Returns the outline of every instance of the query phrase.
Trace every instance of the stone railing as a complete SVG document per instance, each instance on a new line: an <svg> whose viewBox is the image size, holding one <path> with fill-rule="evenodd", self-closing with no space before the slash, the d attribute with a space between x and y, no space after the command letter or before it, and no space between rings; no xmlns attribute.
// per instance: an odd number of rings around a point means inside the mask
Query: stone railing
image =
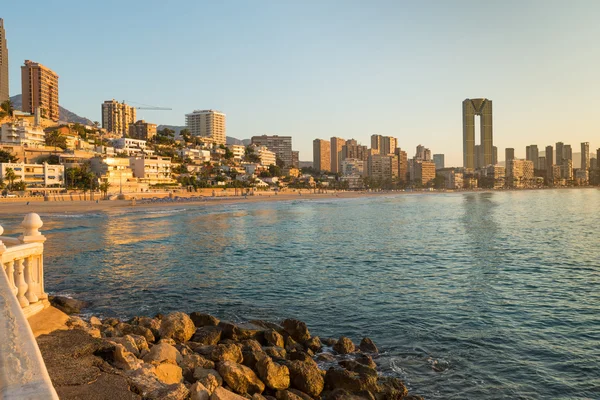
<svg viewBox="0 0 600 400"><path fill-rule="evenodd" d="M43 245L45 238L38 230L43 224L38 214L28 214L22 222L23 234L18 238L0 236L0 255L2 262L2 271L0 271L0 399L59 399L53 387L37 344L26 317L37 313L48 304L47 295L44 291L43 274ZM0 235L3 230L0 226Z"/></svg>
<svg viewBox="0 0 600 400"><path fill-rule="evenodd" d="M46 238L40 234L39 229L43 224L38 214L31 213L26 216L21 224L24 233L18 238L0 236L0 254L2 265L7 278L9 286L16 297L26 317L30 317L49 305L48 296L44 290L43 261L43 248ZM4 232L0 225L0 235Z"/></svg>

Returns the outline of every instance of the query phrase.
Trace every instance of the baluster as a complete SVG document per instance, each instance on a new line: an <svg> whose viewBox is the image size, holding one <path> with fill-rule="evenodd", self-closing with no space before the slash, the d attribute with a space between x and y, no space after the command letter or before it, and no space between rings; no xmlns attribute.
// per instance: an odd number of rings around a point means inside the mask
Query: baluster
<svg viewBox="0 0 600 400"><path fill-rule="evenodd" d="M11 289L11 290L16 297L18 290L15 284L15 276L14 261L10 261L6 263L6 272L8 279L9 285Z"/></svg>
<svg viewBox="0 0 600 400"><path fill-rule="evenodd" d="M38 262L37 261L37 266L38 280L37 278L38 286L38 296L40 300L46 300L48 299L48 295L45 291L44 282L44 271L43 258L43 254L41 254L37 256Z"/></svg>
<svg viewBox="0 0 600 400"><path fill-rule="evenodd" d="M18 290L17 295L17 299L22 308L28 307L29 302L25 296L28 286L24 278L24 264L23 259L18 259L20 260L16 260L16 270L15 275L16 285Z"/></svg>
<svg viewBox="0 0 600 400"><path fill-rule="evenodd" d="M25 269L25 280L28 286L27 291L25 295L29 303L34 303L38 301L37 292L37 288L38 286L34 278L34 268L35 268L33 260L33 256L29 256L26 260Z"/></svg>

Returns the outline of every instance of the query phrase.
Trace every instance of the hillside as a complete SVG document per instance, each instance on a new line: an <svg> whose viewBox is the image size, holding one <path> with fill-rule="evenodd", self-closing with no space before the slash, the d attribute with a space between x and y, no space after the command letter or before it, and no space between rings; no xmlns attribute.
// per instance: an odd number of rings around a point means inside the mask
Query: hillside
<svg viewBox="0 0 600 400"><path fill-rule="evenodd" d="M86 125L93 125L93 121L86 118L82 117L59 105L59 117L60 121L63 121L73 123L78 123ZM13 96L9 99L12 101L14 109L21 111L22 109L22 94L17 95Z"/></svg>
<svg viewBox="0 0 600 400"><path fill-rule="evenodd" d="M250 144L250 139L243 139L243 140L227 136L226 139L226 143L229 144L244 145L246 146ZM178 136L182 130L186 128L185 126L163 125L158 125L156 130L161 130L165 128L171 129L171 130L175 131L175 135Z"/></svg>

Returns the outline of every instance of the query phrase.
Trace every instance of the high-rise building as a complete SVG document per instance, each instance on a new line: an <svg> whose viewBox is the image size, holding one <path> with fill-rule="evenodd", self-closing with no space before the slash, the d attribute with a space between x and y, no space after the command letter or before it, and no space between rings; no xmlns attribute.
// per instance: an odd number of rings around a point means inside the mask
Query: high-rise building
<svg viewBox="0 0 600 400"><path fill-rule="evenodd" d="M526 160L529 160L533 162L534 168L538 168L539 158L539 150L537 145L528 145L530 146L526 146Z"/></svg>
<svg viewBox="0 0 600 400"><path fill-rule="evenodd" d="M534 167L533 162L529 160L525 160L513 159L508 164L506 170L507 182L510 187L520 188L529 187L533 186L534 180Z"/></svg>
<svg viewBox="0 0 600 400"><path fill-rule="evenodd" d="M342 153L343 147L345 143L345 139L335 137L331 137L330 141L331 151L331 173L337 173L341 172Z"/></svg>
<svg viewBox="0 0 600 400"><path fill-rule="evenodd" d="M563 163L560 167L561 168L560 173L561 178L566 180L568 181L573 179L573 168L572 159L564 158Z"/></svg>
<svg viewBox="0 0 600 400"><path fill-rule="evenodd" d="M292 151L292 162L291 166L294 168L299 168L299 151Z"/></svg>
<svg viewBox="0 0 600 400"><path fill-rule="evenodd" d="M39 108L41 117L53 120L58 122L60 116L59 109L58 75L53 71L39 63L26 60L24 66L21 67L22 83L22 111L35 115L37 109Z"/></svg>
<svg viewBox="0 0 600 400"><path fill-rule="evenodd" d="M481 151L483 155L480 162L483 165L489 165L493 163L493 137L492 114L492 101L484 98L468 99L463 101L463 168L476 169L475 160L475 116L480 116L480 145L483 147Z"/></svg>
<svg viewBox="0 0 600 400"><path fill-rule="evenodd" d="M539 156L538 159L538 165L533 167L538 169L546 172L547 166L546 161L546 157L544 156Z"/></svg>
<svg viewBox="0 0 600 400"><path fill-rule="evenodd" d="M129 124L129 137L131 138L149 141L156 135L157 131L157 125L149 123L143 120L139 120L134 123Z"/></svg>
<svg viewBox="0 0 600 400"><path fill-rule="evenodd" d="M510 161L515 159L515 153L514 148L506 148L505 151L505 167L508 167L508 165L510 162Z"/></svg>
<svg viewBox="0 0 600 400"><path fill-rule="evenodd" d="M573 156L572 149L571 145L564 145L563 161L563 165L565 160L573 160Z"/></svg>
<svg viewBox="0 0 600 400"><path fill-rule="evenodd" d="M424 161L414 160L414 177L416 182L420 183L425 186L432 183L435 179L436 173L435 163L431 161Z"/></svg>
<svg viewBox="0 0 600 400"><path fill-rule="evenodd" d="M553 158L554 152L553 148L550 144L550 146L546 146L545 152L546 170L546 183L549 184L553 184L554 182L554 162Z"/></svg>
<svg viewBox="0 0 600 400"><path fill-rule="evenodd" d="M441 169L445 168L444 163L445 165L445 158L444 154L434 154L433 157L433 161L435 165L436 169Z"/></svg>
<svg viewBox="0 0 600 400"><path fill-rule="evenodd" d="M7 43L6 37L6 33L4 27L4 23L2 18L0 18L0 103L4 102L10 98L9 89L9 63Z"/></svg>
<svg viewBox="0 0 600 400"><path fill-rule="evenodd" d="M121 135L123 137L127 135L130 131L130 125L135 123L136 119L136 108L112 99L110 100L104 101L101 107L102 111L102 128L103 128L110 132Z"/></svg>
<svg viewBox="0 0 600 400"><path fill-rule="evenodd" d="M394 155L389 155L376 154L368 156L368 174L370 178L381 180L386 180L395 178L398 174L398 157Z"/></svg>
<svg viewBox="0 0 600 400"><path fill-rule="evenodd" d="M190 131L191 135L197 137L201 138L219 145L221 144L226 145L226 114L216 110L208 109L210 110L195 110L191 113L185 115L186 119L186 126Z"/></svg>
<svg viewBox="0 0 600 400"><path fill-rule="evenodd" d="M408 173L408 161L407 152L401 150L401 148L396 148L395 153L398 158L398 182L405 182L409 180Z"/></svg>
<svg viewBox="0 0 600 400"><path fill-rule="evenodd" d="M563 163L564 158L565 154L564 151L564 143L562 142L557 142L555 146L556 146L556 160L555 164L561 166Z"/></svg>
<svg viewBox="0 0 600 400"><path fill-rule="evenodd" d="M596 158L597 162L599 165L600 167L600 149L599 147L596 151Z"/></svg>
<svg viewBox="0 0 600 400"><path fill-rule="evenodd" d="M498 150L497 146L493 146L493 159L492 161L493 165L497 165L498 163Z"/></svg>
<svg viewBox="0 0 600 400"><path fill-rule="evenodd" d="M367 162L368 155L368 151L367 146L362 145L358 144L356 140L352 139L346 141L346 142L342 148L342 160L347 159L359 159Z"/></svg>
<svg viewBox="0 0 600 400"><path fill-rule="evenodd" d="M582 170L586 170L590 169L590 159L589 146L589 142L582 142L581 145L581 168Z"/></svg>
<svg viewBox="0 0 600 400"><path fill-rule="evenodd" d="M251 139L251 143L260 146L266 146L268 149L276 154L276 157L282 160L285 166L292 166L293 162L292 157L292 136L264 135L260 136L253 136Z"/></svg>
<svg viewBox="0 0 600 400"><path fill-rule="evenodd" d="M313 168L317 171L329 171L331 164L331 145L329 141L320 139L315 139L313 142Z"/></svg>
<svg viewBox="0 0 600 400"><path fill-rule="evenodd" d="M373 154L389 155L394 153L397 146L397 138L392 137L388 136L376 135L371 135L371 149L373 150Z"/></svg>

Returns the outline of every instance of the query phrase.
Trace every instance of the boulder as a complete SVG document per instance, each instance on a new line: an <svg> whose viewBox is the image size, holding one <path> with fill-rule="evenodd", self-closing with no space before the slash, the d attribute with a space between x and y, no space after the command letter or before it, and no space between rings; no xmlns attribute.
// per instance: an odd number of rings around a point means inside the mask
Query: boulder
<svg viewBox="0 0 600 400"><path fill-rule="evenodd" d="M291 360L298 360L304 362L315 363L315 362L310 355L302 351L294 351L288 354L288 358Z"/></svg>
<svg viewBox="0 0 600 400"><path fill-rule="evenodd" d="M294 319L287 319L282 322L282 326L287 333L297 342L303 342L307 340L311 337L308 329L305 323L301 321Z"/></svg>
<svg viewBox="0 0 600 400"><path fill-rule="evenodd" d="M193 376L195 380L201 383L212 393L216 387L221 386L223 382L223 378L221 376L216 370L212 369L206 369L197 367L194 371Z"/></svg>
<svg viewBox="0 0 600 400"><path fill-rule="evenodd" d="M147 355L143 358L145 362L153 364L158 364L166 362L176 365L180 363L183 359L181 355L177 349L173 346L167 343L160 343L153 346L152 347Z"/></svg>
<svg viewBox="0 0 600 400"><path fill-rule="evenodd" d="M114 349L112 358L114 366L120 369L127 370L133 370L137 369L142 365L142 361L136 358L131 352L127 351L123 345L116 343Z"/></svg>
<svg viewBox="0 0 600 400"><path fill-rule="evenodd" d="M294 394L304 400L312 400L312 397L307 394L296 389L290 388L292 389L288 389L288 391Z"/></svg>
<svg viewBox="0 0 600 400"><path fill-rule="evenodd" d="M376 400L375 396L370 392L364 391L354 394L346 390L342 389L336 389L328 393L326 397L327 400ZM401 400L405 400L404 398Z"/></svg>
<svg viewBox="0 0 600 400"><path fill-rule="evenodd" d="M398 378L392 377L380 377L377 386L376 395L378 398L391 399L397 399L401 398L405 400L404 396L408 396L408 391L406 387L402 381Z"/></svg>
<svg viewBox="0 0 600 400"><path fill-rule="evenodd" d="M250 323L235 324L230 322L225 321L221 321L218 326L222 329L223 333L222 334L222 339L230 339L236 341L241 341L247 339L255 339L259 341L264 341L264 328L260 326Z"/></svg>
<svg viewBox="0 0 600 400"><path fill-rule="evenodd" d="M340 354L346 354L353 353L355 350L355 346L351 339L347 338L349 337L342 336L333 347L334 351L335 351Z"/></svg>
<svg viewBox="0 0 600 400"><path fill-rule="evenodd" d="M242 347L242 351L262 351L262 347L259 342L253 339L246 339L241 342Z"/></svg>
<svg viewBox="0 0 600 400"><path fill-rule="evenodd" d="M243 354L243 359L242 364L254 370L255 370L257 361L262 358L267 357L266 353L261 350L259 351L249 350L251 351L245 351L241 354Z"/></svg>
<svg viewBox="0 0 600 400"><path fill-rule="evenodd" d="M363 352L370 353L378 353L378 349L374 342L369 338L365 337L361 341L359 345L359 349Z"/></svg>
<svg viewBox="0 0 600 400"><path fill-rule="evenodd" d="M333 338L325 338L321 340L322 342L323 343L328 346L333 346L337 343L337 339Z"/></svg>
<svg viewBox="0 0 600 400"><path fill-rule="evenodd" d="M377 376L377 371L373 368L369 366L362 364L355 360L341 360L338 364L347 370L358 373L360 375L370 375Z"/></svg>
<svg viewBox="0 0 600 400"><path fill-rule="evenodd" d="M362 364L371 368L376 369L377 367L376 363L375 363L370 355L364 354L359 354L355 359L358 363Z"/></svg>
<svg viewBox="0 0 600 400"><path fill-rule="evenodd" d="M215 364L211 361L206 359L198 354L193 353L188 355L182 356L182 361L178 365L182 368L182 372L185 379L189 382L194 382L193 375L196 368L209 369L215 369Z"/></svg>
<svg viewBox="0 0 600 400"><path fill-rule="evenodd" d="M190 391L190 400L209 400L211 395L211 394L206 387L199 382L196 382L195 384L191 386Z"/></svg>
<svg viewBox="0 0 600 400"><path fill-rule="evenodd" d="M75 314L79 314L83 308L87 306L86 302L62 296L49 296L49 300L51 305L68 315Z"/></svg>
<svg viewBox="0 0 600 400"><path fill-rule="evenodd" d="M110 342L117 343L123 345L128 352L132 353L135 357L139 357L140 356L140 352L136 343L132 336L128 335L121 337L116 337L108 339Z"/></svg>
<svg viewBox="0 0 600 400"><path fill-rule="evenodd" d="M182 312L173 312L162 318L159 333L161 339L166 338L170 338L181 343L187 341L194 335L196 328L194 324L188 315Z"/></svg>
<svg viewBox="0 0 600 400"><path fill-rule="evenodd" d="M182 369L178 366L173 364L167 363L163 363L155 366L155 372L157 379L163 383L168 384L182 383L183 379L182 373Z"/></svg>
<svg viewBox="0 0 600 400"><path fill-rule="evenodd" d="M246 398L242 396L236 394L232 392L221 387L219 387L215 389L210 398L212 400L246 400Z"/></svg>
<svg viewBox="0 0 600 400"><path fill-rule="evenodd" d="M297 342L290 336L288 336L285 341L285 349L287 352L298 351L304 351L304 346L303 346Z"/></svg>
<svg viewBox="0 0 600 400"><path fill-rule="evenodd" d="M274 346L272 347L263 347L263 351L269 356L273 358L280 359L285 359L287 353L285 349L281 347Z"/></svg>
<svg viewBox="0 0 600 400"><path fill-rule="evenodd" d="M307 350L310 350L316 353L317 352L321 351L322 347L323 347L319 337L315 336L304 342L304 345Z"/></svg>
<svg viewBox="0 0 600 400"><path fill-rule="evenodd" d="M268 345L275 346L283 348L285 344L283 336L281 334L274 330L268 330L264 332L264 337L265 341Z"/></svg>
<svg viewBox="0 0 600 400"><path fill-rule="evenodd" d="M290 391L286 390L280 390L276 392L276 399L279 400L303 400L303 398ZM311 398L309 397L309 399L313 399Z"/></svg>
<svg viewBox="0 0 600 400"><path fill-rule="evenodd" d="M145 337L140 335L133 334L127 335L132 338L135 343L136 347L138 348L139 354L138 358L142 358L149 352L149 348L148 343Z"/></svg>
<svg viewBox="0 0 600 400"><path fill-rule="evenodd" d="M293 360L286 364L289 369L291 386L313 397L317 397L322 391L324 387L324 379L320 371L315 363L308 363L297 360Z"/></svg>
<svg viewBox="0 0 600 400"><path fill-rule="evenodd" d="M214 347L210 353L210 359L215 362L230 361L236 363L241 363L243 360L243 356L241 351L239 347L233 344L219 344Z"/></svg>
<svg viewBox="0 0 600 400"><path fill-rule="evenodd" d="M132 325L125 323L119 323L113 327L115 330L115 335L119 337L134 334L142 336L146 339L147 342L152 343L155 341L155 337L151 330L142 326L136 325Z"/></svg>
<svg viewBox="0 0 600 400"><path fill-rule="evenodd" d="M276 390L283 390L288 388L290 384L290 376L288 367L274 363L270 357L265 356L256 361L256 369L260 378L268 388Z"/></svg>
<svg viewBox="0 0 600 400"><path fill-rule="evenodd" d="M102 320L102 324L105 325L111 326L113 327L120 323L121 321L116 318L108 317L110 318L104 318L106 319Z"/></svg>
<svg viewBox="0 0 600 400"><path fill-rule="evenodd" d="M316 356L316 361L323 362L332 362L336 361L336 357L333 354L329 353L321 353Z"/></svg>
<svg viewBox="0 0 600 400"><path fill-rule="evenodd" d="M159 337L159 331L161 323L161 320L148 317L140 317L134 317L127 322L131 325L135 325L150 329L155 337Z"/></svg>
<svg viewBox="0 0 600 400"><path fill-rule="evenodd" d="M183 400L187 399L189 395L189 391L186 386L180 383L175 384L162 386L147 394L143 399L154 400Z"/></svg>
<svg viewBox="0 0 600 400"><path fill-rule="evenodd" d="M197 329L191 339L192 342L208 345L214 345L218 344L221 339L222 331L219 327L213 326L205 326Z"/></svg>
<svg viewBox="0 0 600 400"><path fill-rule="evenodd" d="M257 377L253 370L243 365L228 361L224 361L218 364L218 371L226 383L230 387L236 392L240 394L248 394L261 393L264 391L265 387L264 383Z"/></svg>
<svg viewBox="0 0 600 400"><path fill-rule="evenodd" d="M89 322L92 326L98 326L98 327L102 325L102 323L100 319L94 316L91 316Z"/></svg>
<svg viewBox="0 0 600 400"><path fill-rule="evenodd" d="M325 381L328 389L332 390L339 389L343 389L353 393L364 391L378 391L377 380L377 375L360 375L359 373L346 370L338 369L331 367L326 371Z"/></svg>
<svg viewBox="0 0 600 400"><path fill-rule="evenodd" d="M217 318L208 314L201 313L197 312L192 312L190 315L191 320L192 320L196 327L215 326L219 325L220 320Z"/></svg>

